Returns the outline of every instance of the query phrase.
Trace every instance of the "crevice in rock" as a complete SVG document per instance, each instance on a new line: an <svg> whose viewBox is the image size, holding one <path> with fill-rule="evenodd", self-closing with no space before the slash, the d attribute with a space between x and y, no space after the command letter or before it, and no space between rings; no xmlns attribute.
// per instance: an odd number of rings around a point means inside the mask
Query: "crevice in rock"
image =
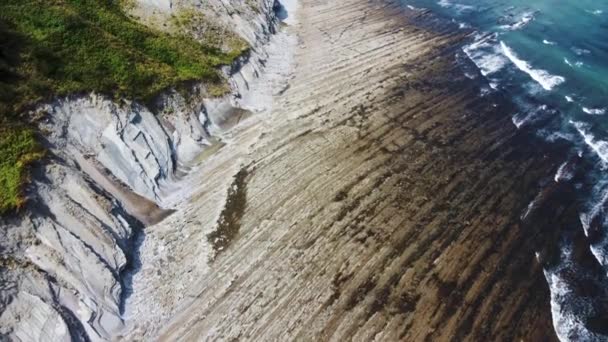
<svg viewBox="0 0 608 342"><path fill-rule="evenodd" d="M127 261L124 267L119 272L119 277L122 291L120 297L120 302L118 303L120 315L124 315L126 306L126 302L133 292L133 276L140 270L142 266L140 254L140 248L145 238L144 225L132 216L127 213L122 207L117 206L112 209L111 213L116 217L121 216L130 226L132 230L132 234L126 241L124 246L122 249Z"/></svg>
<svg viewBox="0 0 608 342"><path fill-rule="evenodd" d="M52 285L56 280L47 273L47 272L43 271L41 272L47 279L50 293L52 294L54 303L53 307L59 314L67 326L68 328L71 339L74 342L87 342L91 341L82 323L73 312L66 307L59 304L59 298L57 298L57 294Z"/></svg>

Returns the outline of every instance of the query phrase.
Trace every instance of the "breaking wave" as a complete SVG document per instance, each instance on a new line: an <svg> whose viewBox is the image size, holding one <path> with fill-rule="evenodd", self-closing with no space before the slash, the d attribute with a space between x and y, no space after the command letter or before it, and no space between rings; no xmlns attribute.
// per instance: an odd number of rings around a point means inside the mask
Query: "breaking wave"
<svg viewBox="0 0 608 342"><path fill-rule="evenodd" d="M536 12L525 12L518 21L514 22L514 23L501 26L501 28L507 30L511 30L511 31L520 29L524 27L534 20Z"/></svg>
<svg viewBox="0 0 608 342"><path fill-rule="evenodd" d="M606 110L605 108L592 108L582 107L583 112L584 112L590 115L601 115L605 114Z"/></svg>
<svg viewBox="0 0 608 342"><path fill-rule="evenodd" d="M579 133L583 139L585 143L604 163L608 163L608 142L601 140L597 140L589 131L589 125L587 124L570 120L569 123L572 124Z"/></svg>
<svg viewBox="0 0 608 342"><path fill-rule="evenodd" d="M565 82L565 77L552 75L546 71L541 69L536 69L532 68L529 63L524 60L520 59L511 48L501 41L500 45L504 54L517 68L526 73L534 80L542 86L545 90L550 91L556 86L560 85L561 83Z"/></svg>

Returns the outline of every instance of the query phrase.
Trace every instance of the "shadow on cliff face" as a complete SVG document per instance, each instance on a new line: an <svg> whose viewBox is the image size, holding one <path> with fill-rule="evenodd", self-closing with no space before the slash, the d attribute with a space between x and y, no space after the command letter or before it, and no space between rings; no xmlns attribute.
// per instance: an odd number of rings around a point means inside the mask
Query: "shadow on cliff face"
<svg viewBox="0 0 608 342"><path fill-rule="evenodd" d="M286 20L289 16L289 14L287 10L283 4L279 1L275 0L273 5L273 9L279 20L282 21Z"/></svg>
<svg viewBox="0 0 608 342"><path fill-rule="evenodd" d="M141 223L132 217L121 208L114 208L113 214L119 214L124 217L127 222L131 225L132 231L131 237L127 240L126 245L123 250L127 258L127 264L120 272L120 278L122 290L119 306L120 314L124 316L126 303L129 298L133 293L133 281L134 275L140 271L142 267L140 250L146 235L144 227ZM114 211L120 211L120 213Z"/></svg>

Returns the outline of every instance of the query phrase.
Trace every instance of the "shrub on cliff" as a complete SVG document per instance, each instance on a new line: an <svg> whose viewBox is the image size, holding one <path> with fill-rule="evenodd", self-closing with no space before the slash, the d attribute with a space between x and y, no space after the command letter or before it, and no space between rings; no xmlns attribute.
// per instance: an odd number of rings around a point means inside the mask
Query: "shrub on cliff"
<svg viewBox="0 0 608 342"><path fill-rule="evenodd" d="M34 138L34 134L32 130L22 126L20 127L0 127L0 213L22 206L24 202L24 198L22 194L22 188L27 176L26 169L30 163L42 157L43 152Z"/></svg>

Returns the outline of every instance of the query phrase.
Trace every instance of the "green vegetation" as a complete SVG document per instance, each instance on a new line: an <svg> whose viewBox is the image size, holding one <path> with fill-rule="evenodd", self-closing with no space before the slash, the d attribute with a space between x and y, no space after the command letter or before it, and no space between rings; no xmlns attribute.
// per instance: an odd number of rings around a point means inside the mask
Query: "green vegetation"
<svg viewBox="0 0 608 342"><path fill-rule="evenodd" d="M0 114L19 112L27 105L52 96L91 91L122 97L146 101L165 89L192 80L204 80L221 84L222 80L216 66L231 63L243 50L224 52L212 44L203 44L185 35L171 35L150 29L129 18L122 10L118 1L104 0L2 0L0 6Z"/></svg>
<svg viewBox="0 0 608 342"><path fill-rule="evenodd" d="M197 40L185 34L173 35L149 28L133 20L122 11L121 6L129 4L129 0L0 0L0 150L0 212L22 205L21 186L27 177L23 174L29 162L41 156L37 149L32 131L23 125L27 120L22 114L34 104L52 97L92 91L120 98L127 98L145 102L151 100L161 91L172 87L184 89L189 81L202 80L210 84L212 89L225 89L225 82L218 71L217 66L228 64L245 51L246 46L234 45L234 49L222 49L213 42L207 43L203 40Z"/></svg>
<svg viewBox="0 0 608 342"><path fill-rule="evenodd" d="M1 127L0 133L0 214L12 209L22 207L24 200L22 193L22 186L27 180L27 173L25 172L30 163L42 157L43 153L36 141L32 130L24 127Z"/></svg>
<svg viewBox="0 0 608 342"><path fill-rule="evenodd" d="M180 34L194 37L208 45L226 52L229 59L233 60L249 49L249 45L243 39L227 29L227 28L209 19L200 11L192 9L183 9L171 18L171 23L175 31Z"/></svg>

